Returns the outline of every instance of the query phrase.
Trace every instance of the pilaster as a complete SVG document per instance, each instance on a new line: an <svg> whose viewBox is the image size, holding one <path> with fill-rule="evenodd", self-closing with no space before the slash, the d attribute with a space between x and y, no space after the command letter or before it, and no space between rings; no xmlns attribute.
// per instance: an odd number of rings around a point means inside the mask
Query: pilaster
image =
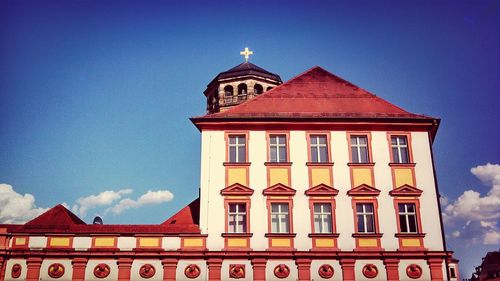
<svg viewBox="0 0 500 281"><path fill-rule="evenodd" d="M75 281L84 281L85 279L85 273L86 267L88 260L87 258L74 258L72 261L73 271L72 276L72 280Z"/></svg>
<svg viewBox="0 0 500 281"><path fill-rule="evenodd" d="M386 267L387 280L390 281L399 281L399 259L385 259L384 261L385 269Z"/></svg>
<svg viewBox="0 0 500 281"><path fill-rule="evenodd" d="M311 280L311 274L310 270L311 264L311 259L298 259L297 258L296 263L298 270L298 280L301 281L306 281Z"/></svg>
<svg viewBox="0 0 500 281"><path fill-rule="evenodd" d="M118 281L127 281L131 280L131 269L133 261L131 258L121 258L117 260L118 268Z"/></svg>
<svg viewBox="0 0 500 281"><path fill-rule="evenodd" d="M346 281L355 281L355 260L353 259L341 259L340 261L341 269L342 267L343 280Z"/></svg>
<svg viewBox="0 0 500 281"><path fill-rule="evenodd" d="M431 277L431 281L443 281L443 276L442 265L443 259L439 258L431 258L427 260L427 264L429 265Z"/></svg>
<svg viewBox="0 0 500 281"><path fill-rule="evenodd" d="M257 281L264 281L266 278L266 267L267 259L261 258L254 258L251 262L253 270L253 279Z"/></svg>
<svg viewBox="0 0 500 281"><path fill-rule="evenodd" d="M40 269L42 262L42 258L36 257L31 257L27 259L27 266L26 281L38 281L40 278Z"/></svg>
<svg viewBox="0 0 500 281"><path fill-rule="evenodd" d="M211 281L220 281L221 279L221 275L222 259L218 258L209 258L207 262L208 266L208 270L209 270L208 274L209 276L208 280Z"/></svg>
<svg viewBox="0 0 500 281"><path fill-rule="evenodd" d="M163 270L163 280L166 281L175 281L176 279L176 272L178 261L178 259L171 258L167 258L162 260Z"/></svg>

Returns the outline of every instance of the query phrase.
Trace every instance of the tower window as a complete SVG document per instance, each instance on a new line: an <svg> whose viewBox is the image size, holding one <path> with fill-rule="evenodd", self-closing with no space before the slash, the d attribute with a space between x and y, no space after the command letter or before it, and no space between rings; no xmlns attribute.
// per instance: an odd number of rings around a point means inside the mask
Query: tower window
<svg viewBox="0 0 500 281"><path fill-rule="evenodd" d="M263 89L262 85L258 84L255 84L254 87L254 93L255 95L259 95L263 93Z"/></svg>
<svg viewBox="0 0 500 281"><path fill-rule="evenodd" d="M243 83L241 84L239 84L238 87L238 95L246 95L247 93L247 85Z"/></svg>
<svg viewBox="0 0 500 281"><path fill-rule="evenodd" d="M228 97L233 96L233 87L229 85L228 85L224 87L225 96Z"/></svg>

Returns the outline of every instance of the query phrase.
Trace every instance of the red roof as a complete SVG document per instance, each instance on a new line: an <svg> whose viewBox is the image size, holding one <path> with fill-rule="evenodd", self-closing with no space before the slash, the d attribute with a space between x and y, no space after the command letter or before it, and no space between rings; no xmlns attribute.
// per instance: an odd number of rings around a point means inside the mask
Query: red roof
<svg viewBox="0 0 500 281"><path fill-rule="evenodd" d="M199 199L196 199L166 221L161 224L147 225L129 225L107 224L87 224L62 205L58 205L50 209L44 213L23 225L0 225L0 228L5 227L9 233L29 233L78 234L99 234L97 233L115 234L196 234L200 233L199 225Z"/></svg>
<svg viewBox="0 0 500 281"><path fill-rule="evenodd" d="M193 118L194 122L200 119L207 121L211 119L240 118L364 118L400 118L423 119L435 119L428 116L410 113L359 87L317 66L283 84L248 101L222 112L215 113Z"/></svg>

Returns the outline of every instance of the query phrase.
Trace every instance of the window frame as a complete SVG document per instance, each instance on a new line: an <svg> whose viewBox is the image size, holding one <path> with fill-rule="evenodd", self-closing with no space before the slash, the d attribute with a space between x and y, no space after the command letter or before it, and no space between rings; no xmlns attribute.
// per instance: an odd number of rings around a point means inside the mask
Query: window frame
<svg viewBox="0 0 500 281"><path fill-rule="evenodd" d="M226 158L226 163L234 165L242 165L250 163L249 160L249 132L247 131L229 131L225 133L226 155L225 160ZM233 137L244 137L245 139L244 149L245 151L245 161L237 161L233 162L229 160L231 160L231 153L230 149L232 145L230 143L230 138ZM238 153L237 149L235 150L236 154L236 159L239 160L238 157Z"/></svg>
<svg viewBox="0 0 500 281"><path fill-rule="evenodd" d="M322 201L315 201L311 202L311 212L312 232L310 233L317 234L331 234L335 233L334 216L334 205L332 202ZM318 214L321 216L325 214L329 215L329 219L328 222L330 225L330 231L328 232L324 231L323 219L321 219L320 225L321 231L318 231L318 229L316 229L316 225L315 220L318 213L316 213L315 207L316 205L327 206L331 207L330 208L330 213L324 213L322 212Z"/></svg>
<svg viewBox="0 0 500 281"><path fill-rule="evenodd" d="M331 139L331 132L329 131L312 131L306 133L307 145L308 160L307 164L319 165L330 164L332 163L331 156L332 158ZM326 158L324 161L317 161L313 161L312 154L312 147L313 149L312 139L313 137L317 137L320 136L325 136ZM320 156L319 149L318 152L318 160L319 160Z"/></svg>
<svg viewBox="0 0 500 281"><path fill-rule="evenodd" d="M234 234L244 234L248 233L248 212L247 203L245 202L228 202L227 205L227 233ZM241 215L244 219L243 220L243 231L238 231L239 226L239 222L238 217L240 217ZM234 222L235 222L234 231L231 231L231 227L230 223L232 222L231 217L233 216L235 217ZM231 212L231 206L234 205L236 210L235 212ZM239 210L238 206L240 206L243 205L243 210Z"/></svg>
<svg viewBox="0 0 500 281"><path fill-rule="evenodd" d="M286 132L279 131L275 132L267 132L266 134L267 146L267 164L274 165L287 164L291 163L290 156L290 149L289 142L290 136L289 132ZM283 145L278 144L272 144L272 138L275 137L284 137L285 141ZM276 153L277 153L276 157L278 161L272 161L272 149L271 149L273 145L276 145L277 148ZM280 147L285 150L285 155L286 159L283 161L277 158L279 158Z"/></svg>
<svg viewBox="0 0 500 281"><path fill-rule="evenodd" d="M270 217L271 229L270 233L275 234L289 234L291 233L290 212L290 207L289 203L283 202L271 202L270 205ZM277 205L279 207L283 206L287 206L287 209L286 213L279 208L278 212L273 212L273 205ZM286 218L284 219L287 230L288 231L281 231L281 216L286 216ZM276 214L278 220L276 225L277 231L273 231L273 219Z"/></svg>
<svg viewBox="0 0 500 281"><path fill-rule="evenodd" d="M366 165L373 164L372 156L371 139L371 132L361 132L355 131L357 132L347 132L347 141L349 149L349 163L351 164L362 165ZM365 162L355 162L353 158L353 149L352 138L355 137L362 137L366 138L367 161ZM359 156L359 146L358 144L358 158Z"/></svg>
<svg viewBox="0 0 500 281"><path fill-rule="evenodd" d="M400 225L400 233L409 234L414 234L418 233L418 225L419 227L417 216L416 205L413 203L401 203L401 202L397 204L398 206L398 218ZM410 218L413 217L414 225L415 223L415 231L411 231L411 227ZM408 210L409 205L413 206L413 212L409 211ZM402 225L401 217L404 217L404 225ZM403 206L404 210L402 213L400 207ZM403 228L406 228L406 231L403 231Z"/></svg>
<svg viewBox="0 0 500 281"><path fill-rule="evenodd" d="M356 223L355 227L356 229L356 233L367 234L373 234L377 233L377 229L375 221L375 207L373 203L369 202L356 202L355 206L356 218ZM372 223L371 227L373 228L373 231L367 231L368 229L368 222L367 217L369 216L373 217L372 218ZM359 226L359 217L362 216L363 218L363 225L364 231L360 231ZM370 212L365 210L365 206L369 206L367 205L371 205L372 209L371 214ZM358 205L362 205L362 213L358 212Z"/></svg>
<svg viewBox="0 0 500 281"><path fill-rule="evenodd" d="M423 235L421 218L420 209L420 203L419 199L401 198L395 198L394 201L394 206L397 224L398 234L409 236L416 236ZM399 204L413 204L415 209L416 231L417 232L402 232L402 227L400 223L399 217L400 215L399 208Z"/></svg>
<svg viewBox="0 0 500 281"><path fill-rule="evenodd" d="M411 143L412 139L411 138L411 134L407 132L389 132L387 138L388 138L388 142L390 157L390 163L393 164L401 164L399 165L413 164L413 156ZM406 162L402 162L402 157L401 150L400 148L405 146L399 145L399 138L402 138L400 137L406 138L406 148L408 161ZM392 138L398 138L398 143L396 146L398 154L397 156L399 158L397 159L396 160L393 150ZM399 161L394 161L397 160Z"/></svg>

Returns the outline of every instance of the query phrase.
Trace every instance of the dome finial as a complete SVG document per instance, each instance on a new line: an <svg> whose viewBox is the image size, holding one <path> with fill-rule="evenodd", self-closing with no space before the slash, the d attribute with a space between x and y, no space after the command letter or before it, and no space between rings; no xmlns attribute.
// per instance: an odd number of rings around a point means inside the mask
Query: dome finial
<svg viewBox="0 0 500 281"><path fill-rule="evenodd" d="M244 51L241 51L240 54L241 55L245 57L245 62L248 62L249 56L252 55L253 55L253 51L250 51L248 47L245 47Z"/></svg>

